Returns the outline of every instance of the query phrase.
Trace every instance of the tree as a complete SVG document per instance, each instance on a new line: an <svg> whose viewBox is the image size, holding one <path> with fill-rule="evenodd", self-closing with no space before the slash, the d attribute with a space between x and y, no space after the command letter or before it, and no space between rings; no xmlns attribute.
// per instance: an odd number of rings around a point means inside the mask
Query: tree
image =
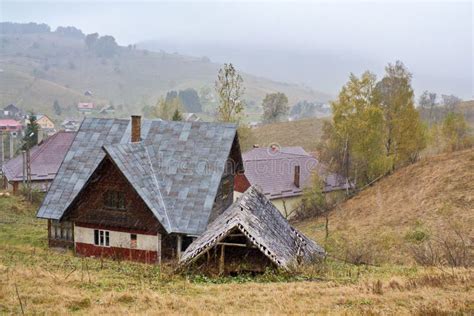
<svg viewBox="0 0 474 316"><path fill-rule="evenodd" d="M92 49L93 49L96 43L99 36L99 34L97 33L91 33L93 34L88 34L85 38L85 42L87 49L91 50Z"/></svg>
<svg viewBox="0 0 474 316"><path fill-rule="evenodd" d="M179 110L180 109L176 109L173 115L171 120L174 121L182 121L183 119L183 118Z"/></svg>
<svg viewBox="0 0 474 316"><path fill-rule="evenodd" d="M462 114L454 113L449 113L445 118L442 125L442 134L446 144L446 151L454 151L463 149L468 147L472 144L472 140L469 136L469 128L467 122Z"/></svg>
<svg viewBox="0 0 474 316"><path fill-rule="evenodd" d="M30 114L28 118L28 123L26 128L25 135L23 138L23 144L22 149L25 150L28 148L32 148L34 146L38 143L38 138L39 126L36 121L36 117L34 114Z"/></svg>
<svg viewBox="0 0 474 316"><path fill-rule="evenodd" d="M97 41L96 41L94 45L96 53L98 56L107 58L110 57L114 56L118 51L118 45L116 42L114 37L108 35L100 37Z"/></svg>
<svg viewBox="0 0 474 316"><path fill-rule="evenodd" d="M54 100L53 107L54 113L59 116L60 116L62 112L62 109L60 105L59 104L58 100Z"/></svg>
<svg viewBox="0 0 474 316"><path fill-rule="evenodd" d="M303 195L302 202L307 214L308 211L313 215L319 215L325 212L327 206L325 197L323 192L324 188L324 182L317 172L313 172L311 176L311 185L303 190Z"/></svg>
<svg viewBox="0 0 474 316"><path fill-rule="evenodd" d="M334 170L348 179L354 179L355 183L362 185L386 173L390 165L390 158L385 155L384 121L383 112L380 105L380 99L375 91L376 77L371 72L366 72L359 78L352 73L347 84L342 88L336 101L332 102L333 120L332 124L324 124L323 144L319 147L323 150L322 155Z"/></svg>
<svg viewBox="0 0 474 316"><path fill-rule="evenodd" d="M436 102L437 98L437 94L425 90L419 99L419 104L421 108L429 111L429 123L430 125L434 122L433 115L433 111L437 104Z"/></svg>
<svg viewBox="0 0 474 316"><path fill-rule="evenodd" d="M189 112L202 112L202 107L197 91L191 88L187 88L189 89L181 90L179 91L178 96L185 109Z"/></svg>
<svg viewBox="0 0 474 316"><path fill-rule="evenodd" d="M263 111L264 111L263 116L263 120L266 122L275 122L280 121L289 113L288 99L285 94L279 92L275 93L267 94L264 99L262 103Z"/></svg>
<svg viewBox="0 0 474 316"><path fill-rule="evenodd" d="M162 98L160 99L155 107L154 113L154 116L158 117L164 120L172 120L174 115L176 111L182 112L182 105L178 97L175 98L166 100Z"/></svg>
<svg viewBox="0 0 474 316"><path fill-rule="evenodd" d="M231 63L229 64L224 64L223 68L220 69L218 73L218 78L215 84L216 91L219 99L219 105L217 111L217 120L223 122L238 122L240 118L240 114L244 108L244 104L241 99L245 90L243 86L243 80L240 74L235 69Z"/></svg>
<svg viewBox="0 0 474 316"><path fill-rule="evenodd" d="M442 103L447 113L449 113L453 112L456 108L457 105L462 102L462 99L461 99L454 95L442 95Z"/></svg>
<svg viewBox="0 0 474 316"><path fill-rule="evenodd" d="M212 92L210 87L208 86L204 86L200 89L199 94L200 102L201 104L204 108L207 111L211 105L212 101Z"/></svg>
<svg viewBox="0 0 474 316"><path fill-rule="evenodd" d="M394 64L389 64L385 69L386 73L382 80L377 83L376 90L377 97L380 98L380 104L383 112L385 123L385 146L387 156L391 157L393 162L392 169L407 161L412 161L417 159L420 151L426 146L422 124L419 115L414 106L414 93L411 84L412 75L407 69L402 62L398 61Z"/></svg>

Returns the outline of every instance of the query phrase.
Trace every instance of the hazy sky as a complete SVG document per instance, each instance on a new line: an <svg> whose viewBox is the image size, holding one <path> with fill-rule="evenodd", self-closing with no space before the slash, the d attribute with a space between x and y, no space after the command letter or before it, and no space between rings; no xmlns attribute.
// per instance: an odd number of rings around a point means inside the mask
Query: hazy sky
<svg viewBox="0 0 474 316"><path fill-rule="evenodd" d="M0 20L5 21L27 22L31 21L48 23L53 29L59 25L73 25L88 33L96 32L113 35L123 45L149 40L159 40L168 49L177 48L181 53L209 55L212 60L222 62L229 58L235 58L245 71L272 77L278 80L305 83L334 94L350 72L358 72L368 68L379 74L383 73L383 65L390 61L402 60L414 74L414 83L416 90L431 89L443 93L455 93L465 98L473 97L473 6L471 1L454 2L406 1L397 2L379 1L330 1L324 2L282 1L240 2L222 1L183 1L163 2L87 1L13 2L0 0L1 6ZM306 60L319 59L324 60L329 55L340 75L332 77L330 68L311 64L318 79L313 80L305 67ZM275 54L274 63L258 68L258 51ZM286 60L288 65L282 67Z"/></svg>

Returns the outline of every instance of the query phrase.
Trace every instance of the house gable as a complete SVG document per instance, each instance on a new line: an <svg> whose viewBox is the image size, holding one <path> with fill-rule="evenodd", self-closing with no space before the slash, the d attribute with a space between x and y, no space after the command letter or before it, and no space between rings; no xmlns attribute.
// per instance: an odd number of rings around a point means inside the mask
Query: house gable
<svg viewBox="0 0 474 316"><path fill-rule="evenodd" d="M109 157L105 157L93 173L89 180L77 197L67 210L62 220L75 222L78 225L89 227L98 227L139 232L145 234L164 234L166 231L128 181L122 173L114 164ZM107 191L120 192L124 195L124 209L116 209L108 207L104 204L105 195Z"/></svg>

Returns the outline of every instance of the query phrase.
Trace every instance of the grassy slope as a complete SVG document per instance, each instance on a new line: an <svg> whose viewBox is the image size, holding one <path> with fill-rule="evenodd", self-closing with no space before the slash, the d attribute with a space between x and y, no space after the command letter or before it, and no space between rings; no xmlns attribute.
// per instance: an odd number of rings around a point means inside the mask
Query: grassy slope
<svg viewBox="0 0 474 316"><path fill-rule="evenodd" d="M321 135L321 130L323 119L315 118L310 118L296 121L276 123L263 125L252 130L255 143L263 147L276 143L283 147L284 146L301 146L308 151L314 151Z"/></svg>
<svg viewBox="0 0 474 316"><path fill-rule="evenodd" d="M20 314L20 306L16 291L18 290L25 312L29 314L63 314L73 312L84 314L162 313L167 314L300 314L317 313L350 314L384 313L392 314L456 312L468 313L474 309L473 290L474 272L470 270L455 270L454 276L437 271L419 268L391 266L358 268L332 263L320 271L306 271L303 275L315 277L321 281L301 281L278 275L268 275L257 279L241 278L223 278L212 280L197 278L191 279L160 272L157 266L87 258L83 259L75 257L70 253L58 253L47 248L45 222L34 218L35 207L30 206L18 197L0 197L0 314Z"/></svg>
<svg viewBox="0 0 474 316"><path fill-rule="evenodd" d="M205 85L213 87L219 66L200 59L174 54L147 52L122 48L117 56L108 59L100 58L85 50L83 41L70 39L54 34L34 34L13 36L0 35L1 42L0 53L0 68L4 70L0 75L3 83L10 81L11 85L0 85L0 99L2 103L17 103L27 108L33 108L43 112L50 113L52 109L53 96L58 95L62 105L69 106L83 100L83 92L90 89L94 94L94 101L100 104L106 104L110 100L117 104L128 104L130 112L139 109L145 104L154 105L159 97L172 89L182 89L192 87L198 89ZM287 94L292 104L302 99L315 100L326 100L328 96L299 86L276 82L266 79L244 74L246 89L246 98L259 103L266 93L280 91ZM40 93L31 95L24 92L28 85L25 81L17 84L18 76L25 78L38 77L50 84L40 88ZM66 91L58 88L68 87ZM40 45L33 46L33 42Z"/></svg>
<svg viewBox="0 0 474 316"><path fill-rule="evenodd" d="M406 263L411 261L405 236L416 227L423 227L428 230L434 235L452 230L452 227L459 227L474 239L474 149L464 151L441 155L425 159L417 163L401 169L390 175L339 206L331 212L329 222L330 231L333 236L344 237L350 240L355 244L365 244L370 246L386 261ZM310 236L322 240L323 233L322 220L311 219L298 224L299 228Z"/></svg>

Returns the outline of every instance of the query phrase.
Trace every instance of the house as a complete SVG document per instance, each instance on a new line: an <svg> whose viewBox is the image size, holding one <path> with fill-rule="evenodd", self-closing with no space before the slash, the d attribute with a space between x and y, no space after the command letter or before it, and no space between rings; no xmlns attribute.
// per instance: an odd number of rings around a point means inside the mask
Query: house
<svg viewBox="0 0 474 316"><path fill-rule="evenodd" d="M6 118L19 119L23 118L24 114L24 112L13 104L10 104L4 108L3 111L3 116Z"/></svg>
<svg viewBox="0 0 474 316"><path fill-rule="evenodd" d="M243 170L239 144L235 125L199 122L172 122L157 120L145 120L133 115L132 120L85 118L37 214L39 218L48 219L49 247L70 247L80 256L110 257L157 263L167 259L179 258L196 237L203 233L208 225L233 203L234 174Z"/></svg>
<svg viewBox="0 0 474 316"><path fill-rule="evenodd" d="M93 95L92 91L88 90L84 92L84 95L87 96L92 96Z"/></svg>
<svg viewBox="0 0 474 316"><path fill-rule="evenodd" d="M201 118L199 117L194 113L183 113L184 119L184 121L191 122L196 122L201 121Z"/></svg>
<svg viewBox="0 0 474 316"><path fill-rule="evenodd" d="M0 132L4 132L20 134L23 128L22 124L18 121L11 119L0 119Z"/></svg>
<svg viewBox="0 0 474 316"><path fill-rule="evenodd" d="M81 120L73 119L65 119L61 124L61 129L65 131L76 131L79 129L81 122Z"/></svg>
<svg viewBox="0 0 474 316"><path fill-rule="evenodd" d="M94 103L90 102L79 102L77 108L80 111L86 113L91 113L92 111L95 107Z"/></svg>
<svg viewBox="0 0 474 316"><path fill-rule="evenodd" d="M47 191L51 183L55 177L66 154L75 137L75 133L69 132L58 132L30 149L31 177L31 182L33 188L43 192ZM19 155L7 161L2 167L2 171L4 176L4 182L8 187L12 188L14 193L18 192L20 185L26 178L26 174L23 155Z"/></svg>
<svg viewBox="0 0 474 316"><path fill-rule="evenodd" d="M37 114L39 115L36 115L36 122L42 129L47 130L53 130L55 129L55 125L53 121L46 115L41 114Z"/></svg>
<svg viewBox="0 0 474 316"><path fill-rule="evenodd" d="M107 105L109 106L105 106L98 112L101 114L107 114L114 113L115 111L115 107L112 105Z"/></svg>
<svg viewBox="0 0 474 316"><path fill-rule="evenodd" d="M51 136L56 133L55 125L53 121L46 115L40 114L36 115L35 114L36 119L36 123L38 124L42 131L46 136ZM29 121L27 118L25 121L26 125L27 123L28 125Z"/></svg>
<svg viewBox="0 0 474 316"><path fill-rule="evenodd" d="M235 203L213 221L202 235L197 238L185 251L180 260L180 267L205 267L207 271L211 271L215 273L224 274L235 272L258 271L262 272L269 267L275 267L286 269L301 263L308 263L324 256L325 250L291 226L278 210L266 197L260 190L253 186L237 199Z"/></svg>
<svg viewBox="0 0 474 316"><path fill-rule="evenodd" d="M281 147L274 146L267 148L255 148L243 154L243 158L245 173L237 175L235 179L235 186L236 196L246 191L250 186L255 185L259 186L265 195L280 211L285 217L291 217L302 200L304 189L311 185L311 176L313 172L317 172L323 179L325 183L323 190L324 193L329 194L333 192L339 192L346 190L350 187L345 179L338 175L328 172L326 168L314 157L306 152L302 147Z"/></svg>

